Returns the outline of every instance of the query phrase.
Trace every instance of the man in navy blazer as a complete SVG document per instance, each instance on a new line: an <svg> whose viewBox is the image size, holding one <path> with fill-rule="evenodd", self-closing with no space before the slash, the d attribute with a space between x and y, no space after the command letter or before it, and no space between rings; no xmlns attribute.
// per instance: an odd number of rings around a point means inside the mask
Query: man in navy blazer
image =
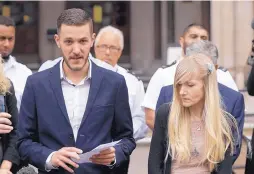
<svg viewBox="0 0 254 174"><path fill-rule="evenodd" d="M219 83L218 82L219 91L221 95L222 99L222 101L224 104L225 110L233 116L236 120L238 125L239 133L239 139L236 144L236 149L234 153L234 161L236 160L240 153L241 147L241 143L243 130L244 122L244 116L245 118L244 112L245 108L243 95L239 92L238 92ZM173 85L169 85L162 88L157 102L156 109L157 110L162 104L167 103L172 101L173 95Z"/></svg>
<svg viewBox="0 0 254 174"><path fill-rule="evenodd" d="M17 145L21 158L27 161L39 169L39 173L62 174L66 173L87 174L105 174L112 173L114 167L118 166L129 158L136 145L133 136L133 130L132 119L128 101L128 92L124 77L112 71L99 67L87 58L93 44L94 38L92 20L88 13L80 9L67 9L59 17L57 21L58 32L55 36L55 40L63 55L64 59L53 67L47 70L33 74L28 78L24 92L20 111L18 128L19 138ZM78 164L79 154L87 152L102 144L120 140L118 144L105 150L91 157L89 163Z"/></svg>

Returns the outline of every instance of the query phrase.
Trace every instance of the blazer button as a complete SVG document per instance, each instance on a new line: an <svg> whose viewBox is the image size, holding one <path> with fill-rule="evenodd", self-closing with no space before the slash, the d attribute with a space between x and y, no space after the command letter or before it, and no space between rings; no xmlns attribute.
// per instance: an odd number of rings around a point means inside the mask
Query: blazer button
<svg viewBox="0 0 254 174"><path fill-rule="evenodd" d="M70 134L69 137L70 139L74 139L74 135L72 134Z"/></svg>

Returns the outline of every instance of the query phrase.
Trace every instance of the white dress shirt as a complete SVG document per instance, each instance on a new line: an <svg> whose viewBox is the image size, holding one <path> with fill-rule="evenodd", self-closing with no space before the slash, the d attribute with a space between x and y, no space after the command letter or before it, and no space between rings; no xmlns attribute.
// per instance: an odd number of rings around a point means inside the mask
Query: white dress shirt
<svg viewBox="0 0 254 174"><path fill-rule="evenodd" d="M20 63L19 64L13 56L10 56L9 60L6 62L4 62L4 72L6 76L7 77L11 80L14 86L15 94L17 101L17 106L18 110L19 110L21 103L21 101L27 78L32 74L32 71L24 65Z"/></svg>
<svg viewBox="0 0 254 174"><path fill-rule="evenodd" d="M92 65L90 60L88 58L89 62L89 67L88 76L86 77L82 80L76 85L70 80L65 76L63 69L63 59L61 59L60 66L60 73L61 83L64 99L67 112L73 132L75 140L76 141L79 128L82 121L82 119L84 115L87 103L89 93L90 89L90 83L92 75ZM52 169L55 169L50 162L51 158L54 153L53 151L47 158L45 167L48 171Z"/></svg>
<svg viewBox="0 0 254 174"><path fill-rule="evenodd" d="M154 110L156 109L156 105L158 100L161 89L165 86L171 85L174 83L174 79L176 68L179 62L178 60L177 63L169 67L165 68L160 68L155 72L150 81L145 95L144 99L142 103L142 107L147 108ZM226 71L226 72L220 69L217 69L216 74L217 72L217 81L222 84L234 90L238 91L238 89L232 77L228 71Z"/></svg>
<svg viewBox="0 0 254 174"><path fill-rule="evenodd" d="M63 71L62 64L63 66L63 60L61 60L60 67L60 72L61 84L65 103L67 111L67 112L71 125L74 135L75 141L76 141L78 132L82 119L84 115L87 103L90 88L91 74L92 65L93 64L89 63L89 67L88 76L86 77L82 80L76 85L70 80L66 77Z"/></svg>

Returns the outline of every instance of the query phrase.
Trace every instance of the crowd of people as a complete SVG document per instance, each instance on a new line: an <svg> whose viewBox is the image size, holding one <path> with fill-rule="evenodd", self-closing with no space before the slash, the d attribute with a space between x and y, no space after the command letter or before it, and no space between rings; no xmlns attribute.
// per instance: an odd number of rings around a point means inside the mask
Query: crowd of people
<svg viewBox="0 0 254 174"><path fill-rule="evenodd" d="M54 37L56 43L63 56L44 62L36 73L32 74L31 70L16 61L15 57L11 56L15 42L15 25L12 19L4 16L0 16L0 51L1 55L0 72L0 131L1 135L0 152L1 161L0 174L8 174L20 172L22 167L31 165L38 169L38 173L62 174L67 173L82 174L86 173L105 174L127 174L131 155L136 146L136 141L146 137L149 129L153 130L148 162L148 174L180 174L186 172L193 174L231 174L233 165L240 153L242 140L245 106L243 97L229 72L217 63L219 56L217 48L209 39L209 33L204 26L197 24L192 24L186 27L179 40L182 50L182 56L171 64L158 69L152 77L145 93L143 82L129 71L118 65L124 46L123 32L112 26L102 27L96 35L93 30L93 22L89 13L81 9L73 8L62 11L56 22L57 32ZM117 144L105 149L90 157L86 163L79 163L80 154L90 151L100 145L114 141L121 141ZM250 78L249 83L250 89L254 86ZM90 54L92 47L96 55Z"/></svg>

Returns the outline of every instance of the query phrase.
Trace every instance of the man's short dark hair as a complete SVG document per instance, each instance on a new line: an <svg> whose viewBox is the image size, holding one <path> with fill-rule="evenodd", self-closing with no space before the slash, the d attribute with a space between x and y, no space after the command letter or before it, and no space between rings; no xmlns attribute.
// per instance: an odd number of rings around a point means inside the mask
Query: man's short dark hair
<svg viewBox="0 0 254 174"><path fill-rule="evenodd" d="M73 26L80 26L89 23L91 31L92 34L93 32L93 22L90 14L84 10L82 9L77 8L73 8L65 10L64 10L58 18L57 21L57 29L59 33L62 24Z"/></svg>
<svg viewBox="0 0 254 174"><path fill-rule="evenodd" d="M197 23L193 23L189 25L183 30L183 32L182 36L183 36L193 27L201 28L202 29L207 31L208 33L208 30L202 25Z"/></svg>
<svg viewBox="0 0 254 174"><path fill-rule="evenodd" d="M9 27L10 26L15 27L15 23L13 19L12 18L0 15L0 25L3 25Z"/></svg>

